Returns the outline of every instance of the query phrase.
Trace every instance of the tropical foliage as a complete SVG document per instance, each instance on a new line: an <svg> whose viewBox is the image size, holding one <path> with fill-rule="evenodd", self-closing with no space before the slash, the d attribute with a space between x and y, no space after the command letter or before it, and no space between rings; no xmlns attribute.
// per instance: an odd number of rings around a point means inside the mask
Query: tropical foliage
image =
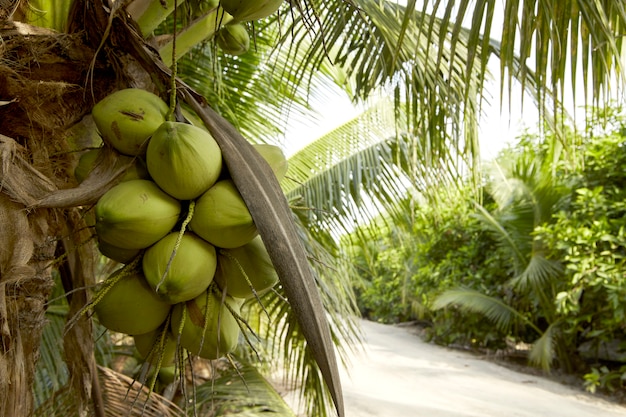
<svg viewBox="0 0 626 417"><path fill-rule="evenodd" d="M482 204L478 204L470 192L459 192L455 201L444 205L425 204L416 208L412 223L404 224L413 231L399 240L393 233L387 233L365 246L351 244L348 251L358 264L364 283L356 282L359 306L366 316L380 321L421 320L428 325L428 334L437 343L517 351L523 346L530 363L548 370L555 367L584 375L588 389L617 388L623 374L624 356L619 347L625 340L622 323L625 312L623 304L624 198L624 116L621 107L594 111L596 118L583 133L570 128L568 135L577 136L576 159L565 153L556 154L553 136L527 133L520 137L517 145L503 151L493 164L494 169L486 169ZM417 302L421 309L410 309Z"/></svg>

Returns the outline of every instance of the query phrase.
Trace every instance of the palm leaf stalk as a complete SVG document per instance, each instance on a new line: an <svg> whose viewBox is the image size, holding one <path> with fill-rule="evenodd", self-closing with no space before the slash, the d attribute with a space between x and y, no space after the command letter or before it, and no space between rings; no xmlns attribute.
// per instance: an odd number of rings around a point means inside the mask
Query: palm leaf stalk
<svg viewBox="0 0 626 417"><path fill-rule="evenodd" d="M175 8L182 6L183 0L167 0L161 1L139 0L134 0L127 5L126 10L137 24L143 37L146 38L150 37L157 28L171 15Z"/></svg>

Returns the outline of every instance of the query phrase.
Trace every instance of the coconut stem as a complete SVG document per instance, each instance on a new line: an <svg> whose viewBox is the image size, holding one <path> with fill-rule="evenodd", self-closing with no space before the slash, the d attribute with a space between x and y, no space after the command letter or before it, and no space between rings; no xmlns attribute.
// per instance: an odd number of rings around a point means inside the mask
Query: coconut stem
<svg viewBox="0 0 626 417"><path fill-rule="evenodd" d="M212 38L221 26L233 20L233 17L221 9L215 8L201 18L197 19L189 26L177 32L178 40L178 57L184 56L188 52L194 47L201 44L204 41ZM171 51L173 47L173 40L159 48L159 52L165 65L170 66L175 62L172 56Z"/></svg>
<svg viewBox="0 0 626 417"><path fill-rule="evenodd" d="M187 410L188 401L187 392L187 385L185 382L185 362L183 349L181 345L181 337L184 327L187 315L187 303L183 303L182 307L181 320L176 333L177 334L176 345L176 360L178 367L180 381L180 385L181 393L185 401L185 410ZM191 375L193 380L193 369ZM191 385L195 387L195 383ZM188 355L191 365L191 360ZM195 388L194 393L195 395Z"/></svg>
<svg viewBox="0 0 626 417"><path fill-rule="evenodd" d="M173 261L181 243L182 239L187 227L193 216L195 207L195 201L191 200L189 204L188 212L182 224L175 243L174 248L166 266L165 270L160 280L155 289L157 293L159 289L163 283L171 267Z"/></svg>
<svg viewBox="0 0 626 417"><path fill-rule="evenodd" d="M167 120L174 121L175 119L175 111L177 98L176 93L176 78L177 72L176 45L177 35L178 34L174 33L172 41L172 60L170 84L169 110L167 116ZM178 4L175 0L174 5L173 13L174 27L176 27L177 19Z"/></svg>
<svg viewBox="0 0 626 417"><path fill-rule="evenodd" d="M199 352L201 352L204 344L206 331L207 331L211 314L210 304L212 301L212 297L210 297L211 290L207 290L205 294L206 294L205 306L203 327L202 331L202 335L200 343ZM220 316L221 310L218 310L218 316L217 337L216 350L217 348L216 356L219 356L219 348L220 334L219 330L220 326ZM210 285L213 286L213 283Z"/></svg>
<svg viewBox="0 0 626 417"><path fill-rule="evenodd" d="M171 319L171 310L166 319L166 323L161 332L157 344L152 348L151 353L156 349L159 349L154 353L158 353L157 361L150 382L146 400L144 404L144 412L151 393L154 389L158 375L160 369L162 364L165 351L165 346L167 339L167 330L169 327Z"/></svg>

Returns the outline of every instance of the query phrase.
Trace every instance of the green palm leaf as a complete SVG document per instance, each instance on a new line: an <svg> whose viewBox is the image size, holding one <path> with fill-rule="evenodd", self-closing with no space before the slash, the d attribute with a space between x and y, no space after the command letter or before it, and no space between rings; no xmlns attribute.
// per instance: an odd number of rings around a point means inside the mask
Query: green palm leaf
<svg viewBox="0 0 626 417"><path fill-rule="evenodd" d="M529 355L529 360L531 364L538 366L545 370L549 370L554 360L554 346L556 342L556 332L558 328L558 322L551 324L541 336L541 337L534 342Z"/></svg>
<svg viewBox="0 0 626 417"><path fill-rule="evenodd" d="M508 331L517 319L526 324L535 330L538 334L542 334L541 330L538 328L523 315L515 309L499 299L470 289L452 289L444 292L433 301L433 309L441 309L453 305L457 305L466 310L482 314L503 330Z"/></svg>
<svg viewBox="0 0 626 417"><path fill-rule="evenodd" d="M523 293L527 293L532 290L536 292L543 292L549 290L554 283L563 274L563 268L560 262L546 259L541 254L534 254L530 259L530 261L524 271L519 276L515 277L510 281L511 285Z"/></svg>
<svg viewBox="0 0 626 417"><path fill-rule="evenodd" d="M528 240L528 236L521 235L521 240L513 233L498 219L485 208L481 205L475 202L475 206L478 211L474 216L485 224L488 230L490 230L503 247L510 253L514 263L513 267L515 271L523 271L528 263L528 252L524 250L523 244L524 240Z"/></svg>
<svg viewBox="0 0 626 417"><path fill-rule="evenodd" d="M295 417L294 413L275 389L259 372L255 366L249 365L242 365L235 369L231 368L222 373L218 378L199 385L195 391L196 409L199 415L208 415L254 417L274 416L285 417Z"/></svg>

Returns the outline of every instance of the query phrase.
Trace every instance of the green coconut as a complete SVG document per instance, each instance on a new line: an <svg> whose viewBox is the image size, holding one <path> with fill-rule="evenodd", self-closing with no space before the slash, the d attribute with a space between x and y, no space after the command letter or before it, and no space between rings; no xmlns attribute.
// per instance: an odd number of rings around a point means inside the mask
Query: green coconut
<svg viewBox="0 0 626 417"><path fill-rule="evenodd" d="M169 233L177 222L181 209L180 202L163 191L153 182L148 180L131 180L118 184L105 193L98 201L95 208L96 220L95 228L99 239L114 246L125 249L141 249L152 245Z"/></svg>
<svg viewBox="0 0 626 417"><path fill-rule="evenodd" d="M110 259L123 264L127 264L133 260L138 256L142 249L126 249L117 247L101 240L99 240L98 244L98 248L101 254L109 258Z"/></svg>
<svg viewBox="0 0 626 417"><path fill-rule="evenodd" d="M158 380L163 384L170 385L176 380L177 376L178 378L176 365L173 365L160 368L158 372Z"/></svg>
<svg viewBox="0 0 626 417"><path fill-rule="evenodd" d="M169 106L158 96L148 91L137 88L129 88L114 92L97 103L92 110L92 114L95 124L105 140L121 153L128 155L140 155L144 153L148 144L148 140L155 130L164 122L169 111Z"/></svg>
<svg viewBox="0 0 626 417"><path fill-rule="evenodd" d="M234 350L238 343L240 329L236 319L225 304L228 304L238 315L242 301L226 296L222 305L222 299L209 289L196 298L185 303L178 304L173 307L171 327L173 335L180 337L180 345L189 351L189 353L207 359L217 359ZM182 330L179 335L180 326L182 319L184 306L186 306L186 316ZM208 318L205 329L205 317Z"/></svg>
<svg viewBox="0 0 626 417"><path fill-rule="evenodd" d="M226 179L219 181L196 200L195 210L189 226L195 233L215 246L223 248L233 248L241 246L247 243L257 236L258 232L251 215L243 199L232 180Z"/></svg>
<svg viewBox="0 0 626 417"><path fill-rule="evenodd" d="M155 365L162 353L161 366L167 366L173 364L176 358L176 340L172 334L167 330L162 348L158 345L160 341L163 329L161 328L146 333L133 336L135 347L141 358L145 360L149 360Z"/></svg>
<svg viewBox="0 0 626 417"><path fill-rule="evenodd" d="M180 200L188 200L195 199L211 187L217 180L222 169L222 156L220 148L210 133L203 129L186 123L168 121L163 123L154 133L149 143L146 156L148 171L155 182L165 191L172 196Z"/></svg>
<svg viewBox="0 0 626 417"><path fill-rule="evenodd" d="M215 247L191 232L184 233L174 257L170 260L179 234L175 232L169 234L145 251L142 261L143 270L147 281L160 298L169 303L174 304L192 299L205 291L213 280L217 261Z"/></svg>
<svg viewBox="0 0 626 417"><path fill-rule="evenodd" d="M127 167L121 181L126 181L136 179L149 179L150 177L147 168L142 160L138 158L134 158L126 155L119 155L115 163L116 168ZM102 153L103 149L101 148L89 150L82 154L74 171L75 177L79 183L83 182L95 167L97 162L98 156Z"/></svg>
<svg viewBox="0 0 626 417"><path fill-rule="evenodd" d="M235 24L230 24L223 27L216 33L216 41L219 47L226 53L237 56L245 53L249 50L250 44L250 37L245 26L239 23L233 23Z"/></svg>
<svg viewBox="0 0 626 417"><path fill-rule="evenodd" d="M101 324L108 329L113 331L132 335L148 333L158 328L165 320L171 309L171 305L161 300L152 290L141 273L133 273L122 278L108 290L101 300L94 306L94 310ZM117 270L114 275L119 274L123 270Z"/></svg>
<svg viewBox="0 0 626 417"><path fill-rule="evenodd" d="M285 177L288 169L288 162L286 157L281 148L277 146L269 144L254 144L253 146L257 151L265 160L268 164L276 176L279 182Z"/></svg>
<svg viewBox="0 0 626 417"><path fill-rule="evenodd" d="M284 0L220 0L221 7L232 16L237 21L248 21L257 20L268 16L276 12Z"/></svg>
<svg viewBox="0 0 626 417"><path fill-rule="evenodd" d="M254 297L254 294L260 295L272 288L279 280L278 276L263 242L260 236L256 236L252 241L241 247L230 249L220 249L218 255L218 265L214 280L222 290L234 297L248 299Z"/></svg>

